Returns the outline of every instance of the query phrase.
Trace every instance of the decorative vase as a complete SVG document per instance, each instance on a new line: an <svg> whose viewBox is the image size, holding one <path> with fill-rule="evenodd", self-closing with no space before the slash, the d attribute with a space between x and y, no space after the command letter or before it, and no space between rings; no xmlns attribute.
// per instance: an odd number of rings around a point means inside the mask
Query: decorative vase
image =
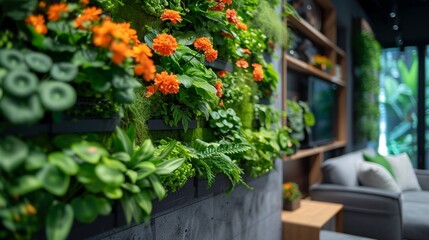
<svg viewBox="0 0 429 240"><path fill-rule="evenodd" d="M283 210L289 211L293 211L300 207L300 199L296 199L291 201L286 199L283 199Z"/></svg>

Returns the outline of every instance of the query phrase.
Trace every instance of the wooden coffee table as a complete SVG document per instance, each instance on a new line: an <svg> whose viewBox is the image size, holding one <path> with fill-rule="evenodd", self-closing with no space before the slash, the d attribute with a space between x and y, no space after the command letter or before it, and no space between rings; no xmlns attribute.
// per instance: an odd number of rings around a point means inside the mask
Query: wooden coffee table
<svg viewBox="0 0 429 240"><path fill-rule="evenodd" d="M320 230L331 218L335 217L336 229L337 232L343 232L343 205L339 204L315 201L307 200L301 200L301 207L293 211L282 211L283 238L285 240L320 240Z"/></svg>

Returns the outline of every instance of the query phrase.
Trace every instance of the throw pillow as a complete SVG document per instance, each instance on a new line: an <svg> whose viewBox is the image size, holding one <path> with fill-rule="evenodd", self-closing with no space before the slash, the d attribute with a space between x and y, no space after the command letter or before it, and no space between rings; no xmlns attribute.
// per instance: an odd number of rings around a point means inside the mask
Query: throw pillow
<svg viewBox="0 0 429 240"><path fill-rule="evenodd" d="M360 165L358 172L358 178L360 182L363 186L371 187L385 190L389 191L400 192L401 190L395 180L389 172L382 166L376 163L362 161Z"/></svg>
<svg viewBox="0 0 429 240"><path fill-rule="evenodd" d="M372 156L364 152L363 155L364 159L369 162L376 163L382 166L391 174L394 179L395 177L395 175L393 170L391 166L387 160L382 155L378 154Z"/></svg>
<svg viewBox="0 0 429 240"><path fill-rule="evenodd" d="M398 184L402 191L412 190L416 190L420 191L421 189L420 185L419 184L413 167L409 156L405 153L398 155L393 155L385 156L392 167L392 168L396 177L396 180Z"/></svg>
<svg viewBox="0 0 429 240"><path fill-rule="evenodd" d="M357 174L359 166L359 163L363 161L362 152L364 151L358 151L350 153L338 157L329 159L323 162L322 166L323 180L324 183L336 184L346 186L358 186L358 181Z"/></svg>

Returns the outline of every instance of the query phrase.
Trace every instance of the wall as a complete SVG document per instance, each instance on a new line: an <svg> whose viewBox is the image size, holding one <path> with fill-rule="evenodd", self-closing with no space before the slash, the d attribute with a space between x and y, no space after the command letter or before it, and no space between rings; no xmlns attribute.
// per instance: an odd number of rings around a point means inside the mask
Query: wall
<svg viewBox="0 0 429 240"><path fill-rule="evenodd" d="M347 55L347 116L348 122L347 126L348 138L347 137L348 144L346 148L346 152L349 152L357 148L361 148L361 146L353 146L353 131L354 123L352 115L353 111L353 106L354 88L353 90L354 82L354 78L353 73L354 69L353 65L352 38L352 26L354 18L367 18L362 8L358 3L357 0L332 0L332 3L335 5L337 18L337 31L338 45L346 51Z"/></svg>
<svg viewBox="0 0 429 240"><path fill-rule="evenodd" d="M196 199L172 210L162 212L154 215L149 224L143 224L118 228L103 234L90 238L92 240L121 240L125 239L132 240L142 239L159 240L179 240L183 239L208 240L280 240L281 236L281 215L282 203L281 198L282 170L282 160L276 160L275 170L264 176L254 179L252 179L248 182L255 190L249 190L243 186L239 186L229 195L224 193L211 195Z"/></svg>

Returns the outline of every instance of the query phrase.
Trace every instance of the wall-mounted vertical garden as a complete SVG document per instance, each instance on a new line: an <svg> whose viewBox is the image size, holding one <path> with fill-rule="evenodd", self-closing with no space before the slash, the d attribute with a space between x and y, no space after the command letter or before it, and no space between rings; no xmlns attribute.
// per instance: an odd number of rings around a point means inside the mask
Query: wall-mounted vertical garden
<svg viewBox="0 0 429 240"><path fill-rule="evenodd" d="M260 99L270 99L277 90L278 75L268 61L276 44L283 47L287 32L276 10L281 1L208 0L186 1L107 0L53 1L21 0L2 0L0 4L0 163L0 238L13 239L31 239L35 236L44 236L48 239L66 239L75 222L90 223L103 216L123 216L126 223L150 221L152 210L158 210L175 196L184 196L177 191L191 192L191 199L195 198L195 189L216 186L216 179L226 179L227 184L216 189L231 192L238 183L251 191L253 178L268 174L274 167L274 160L283 152L291 154L294 148L289 129L279 125L281 113L268 105L259 105ZM163 127L153 127L151 123L163 121Z"/></svg>

